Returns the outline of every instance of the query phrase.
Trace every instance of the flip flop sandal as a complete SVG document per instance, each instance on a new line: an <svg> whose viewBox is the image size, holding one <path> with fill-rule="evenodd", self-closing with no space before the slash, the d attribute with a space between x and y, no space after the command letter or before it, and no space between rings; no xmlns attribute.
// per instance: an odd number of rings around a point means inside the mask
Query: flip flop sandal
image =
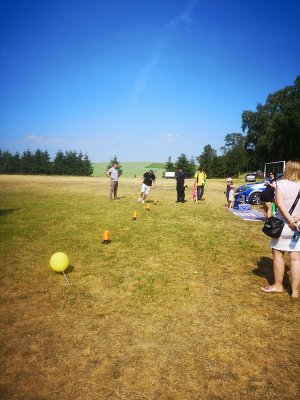
<svg viewBox="0 0 300 400"><path fill-rule="evenodd" d="M261 287L261 289L263 292L270 293L282 293L284 292L279 290L273 286L267 286L265 287Z"/></svg>

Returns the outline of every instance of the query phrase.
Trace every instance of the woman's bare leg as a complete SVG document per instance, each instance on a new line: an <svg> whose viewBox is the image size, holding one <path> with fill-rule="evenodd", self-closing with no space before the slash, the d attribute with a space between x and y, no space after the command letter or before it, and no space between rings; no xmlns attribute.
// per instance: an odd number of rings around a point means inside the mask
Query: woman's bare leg
<svg viewBox="0 0 300 400"><path fill-rule="evenodd" d="M289 253L290 261L290 278L292 290L292 298L299 298L300 275L300 252L291 252Z"/></svg>
<svg viewBox="0 0 300 400"><path fill-rule="evenodd" d="M274 284L273 286L279 291L283 291L283 281L285 269L284 256L284 251L276 250L277 249L272 249L273 257L273 262L274 280Z"/></svg>

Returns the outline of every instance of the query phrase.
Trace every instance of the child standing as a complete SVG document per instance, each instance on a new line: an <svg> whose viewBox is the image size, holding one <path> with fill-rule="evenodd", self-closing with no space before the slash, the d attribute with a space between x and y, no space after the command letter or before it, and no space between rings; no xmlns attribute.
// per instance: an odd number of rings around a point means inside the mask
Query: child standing
<svg viewBox="0 0 300 400"><path fill-rule="evenodd" d="M231 185L233 185L233 181L232 178L228 178L226 181L227 185L224 193L226 194L227 206L228 208L229 204L229 194Z"/></svg>
<svg viewBox="0 0 300 400"><path fill-rule="evenodd" d="M198 192L197 187L197 183L194 183L194 187L193 189L192 196L194 201L197 201L197 196Z"/></svg>
<svg viewBox="0 0 300 400"><path fill-rule="evenodd" d="M235 197L235 189L234 185L230 185L230 189L228 195L228 208L232 208L234 207Z"/></svg>

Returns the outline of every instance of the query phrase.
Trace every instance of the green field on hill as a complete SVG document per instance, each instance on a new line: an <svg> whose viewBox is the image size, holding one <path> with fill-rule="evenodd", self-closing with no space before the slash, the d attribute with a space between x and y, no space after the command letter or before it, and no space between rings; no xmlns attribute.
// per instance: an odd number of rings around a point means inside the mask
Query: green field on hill
<svg viewBox="0 0 300 400"><path fill-rule="evenodd" d="M127 177L136 177L141 176L148 170L152 168L157 177L162 177L164 172L165 163L153 162L121 162L122 170L122 176ZM93 176L101 177L105 176L105 172L107 168L107 163L93 163L94 171Z"/></svg>

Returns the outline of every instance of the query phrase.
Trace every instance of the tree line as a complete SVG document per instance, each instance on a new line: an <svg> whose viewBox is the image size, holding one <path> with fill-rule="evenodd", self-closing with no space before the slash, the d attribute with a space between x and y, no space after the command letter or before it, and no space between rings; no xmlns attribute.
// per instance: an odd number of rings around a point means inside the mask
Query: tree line
<svg viewBox="0 0 300 400"><path fill-rule="evenodd" d="M292 158L300 158L300 76L298 76L293 85L284 87L283 89L269 95L266 100L265 104L258 104L255 111L245 110L242 114L242 133L228 133L224 138L225 143L221 149L221 155L217 155L217 151L209 144L205 146L202 153L198 156L188 160L185 154L180 155L174 164L171 161L171 156L165 164L166 171L175 171L180 165L185 168L188 176L192 176L193 172L196 169L195 160L201 165L210 178L216 177L237 176L242 172L263 170L265 162L283 161L287 161Z"/></svg>
<svg viewBox="0 0 300 400"><path fill-rule="evenodd" d="M0 150L0 173L11 174L50 175L52 174L59 175L89 176L93 174L93 167L86 153L84 156L81 152L77 153L76 151L64 151L58 150L52 162L48 152L37 149L34 153L29 150L24 151L21 155L17 152L13 154L8 151L4 151Z"/></svg>
<svg viewBox="0 0 300 400"><path fill-rule="evenodd" d="M198 164L206 171L208 177L212 178L216 177L236 176L247 171L263 170L265 162L282 161L287 161L292 158L300 158L300 76L298 76L293 84L267 96L265 104L258 103L255 111L247 110L243 111L241 128L243 133L239 132L229 133L224 137L225 144L220 148L221 155L209 144L203 147L203 151L199 156L189 158L183 152L173 164L170 156L165 165L165 171L174 171L180 167L185 169L187 177L193 177ZM37 149L34 154L28 150L21 155L17 153L13 154L7 151L0 151L0 173L23 174L46 174L90 176L93 172L93 168L88 156L76 151L58 151L52 162L48 152ZM118 162L116 155L109 163Z"/></svg>

